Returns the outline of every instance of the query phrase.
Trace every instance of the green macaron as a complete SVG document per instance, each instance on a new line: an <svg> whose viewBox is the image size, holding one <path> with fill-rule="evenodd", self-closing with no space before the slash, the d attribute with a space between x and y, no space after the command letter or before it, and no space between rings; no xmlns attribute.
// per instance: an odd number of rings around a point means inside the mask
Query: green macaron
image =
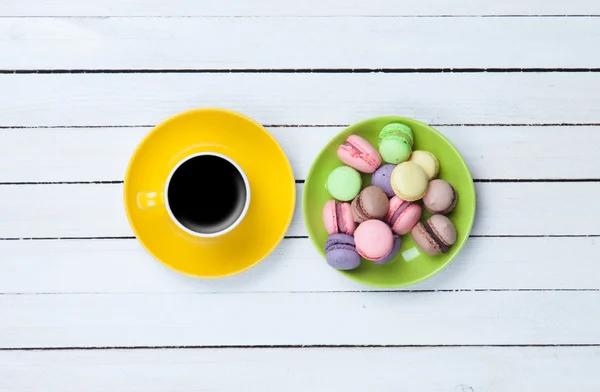
<svg viewBox="0 0 600 392"><path fill-rule="evenodd" d="M410 127L406 125L399 123L390 123L384 127L381 131L379 135L380 140L388 136L399 136L404 135L409 143L410 147L412 148L414 141L414 135Z"/></svg>
<svg viewBox="0 0 600 392"><path fill-rule="evenodd" d="M407 125L396 123L392 123L384 127L379 134L379 151L382 158L385 162L393 164L398 164L407 160L410 156L412 152L412 146L414 141L414 137L411 129Z"/></svg>
<svg viewBox="0 0 600 392"><path fill-rule="evenodd" d="M326 188L330 195L334 198L341 201L349 201L355 198L360 191L362 184L362 180L359 172L352 168L347 166L340 166L332 171L329 175L326 184Z"/></svg>

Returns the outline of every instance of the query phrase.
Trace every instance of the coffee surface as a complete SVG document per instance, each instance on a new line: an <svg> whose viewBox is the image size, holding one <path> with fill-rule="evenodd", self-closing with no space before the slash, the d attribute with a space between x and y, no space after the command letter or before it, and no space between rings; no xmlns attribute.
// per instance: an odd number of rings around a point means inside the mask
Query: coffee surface
<svg viewBox="0 0 600 392"><path fill-rule="evenodd" d="M236 167L229 161L218 156L202 155L190 159L182 164L174 173L167 190L167 197L170 209L175 218L185 227L195 232L203 234L211 234L219 232L231 226L242 214L247 195L243 177Z"/></svg>

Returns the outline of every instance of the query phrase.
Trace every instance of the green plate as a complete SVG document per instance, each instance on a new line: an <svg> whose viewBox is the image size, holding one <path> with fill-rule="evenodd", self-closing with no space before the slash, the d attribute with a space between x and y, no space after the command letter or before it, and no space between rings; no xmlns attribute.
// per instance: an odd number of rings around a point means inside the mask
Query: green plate
<svg viewBox="0 0 600 392"><path fill-rule="evenodd" d="M319 154L311 167L305 183L303 195L303 212L306 225L310 238L321 254L325 256L324 248L328 235L324 228L322 220L322 210L326 201L332 199L325 188L327 177L333 169L344 164L337 158L337 150L350 134L360 135L377 147L379 131L386 125L393 122L405 123L413 130L415 137L414 150L424 150L432 152L438 159L440 164L440 177L453 185L458 195L458 204L452 213L447 215L455 225L457 233L457 240L448 253L429 256L419 251L410 234L402 236L402 249L393 260L384 265L378 265L363 259L359 268L349 271L338 271L349 278L365 285L382 288L401 287L418 283L436 274L449 264L461 250L468 238L474 221L476 206L476 199L473 181L466 163L455 147L440 133L427 125L412 119L394 116L385 116L370 119L348 127L331 140ZM363 174L363 187L370 183L371 174ZM431 215L424 209L422 221L427 219Z"/></svg>

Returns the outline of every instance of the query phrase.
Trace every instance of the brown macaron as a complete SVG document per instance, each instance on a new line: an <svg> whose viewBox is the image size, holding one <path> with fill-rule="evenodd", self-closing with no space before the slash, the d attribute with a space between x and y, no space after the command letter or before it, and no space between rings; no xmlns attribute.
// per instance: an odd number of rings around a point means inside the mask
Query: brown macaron
<svg viewBox="0 0 600 392"><path fill-rule="evenodd" d="M426 209L433 214L440 214L445 215L451 212L456 206L458 199L455 189L447 181L440 179L436 179L429 182L428 188L426 193L422 200L423 200L423 204Z"/></svg>
<svg viewBox="0 0 600 392"><path fill-rule="evenodd" d="M362 190L356 198L352 201L351 208L355 222L361 223L370 219L381 219L385 217L389 208L389 201L387 195L381 188L374 186L368 186Z"/></svg>
<svg viewBox="0 0 600 392"><path fill-rule="evenodd" d="M424 252L429 255L435 255L441 252L444 253L448 252L450 247L455 243L457 235L455 228L451 221L445 215L433 215L424 223L418 223L413 228L411 232L413 239L418 247Z"/></svg>

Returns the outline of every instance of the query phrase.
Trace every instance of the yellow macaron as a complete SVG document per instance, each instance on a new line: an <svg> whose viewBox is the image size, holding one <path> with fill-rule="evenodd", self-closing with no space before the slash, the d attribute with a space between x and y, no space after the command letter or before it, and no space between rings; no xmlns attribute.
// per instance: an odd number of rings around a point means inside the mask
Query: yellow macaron
<svg viewBox="0 0 600 392"><path fill-rule="evenodd" d="M427 175L428 180L431 180L437 178L439 171L439 163L436 157L430 152L422 150L414 150L409 160L414 162L421 166Z"/></svg>
<svg viewBox="0 0 600 392"><path fill-rule="evenodd" d="M420 199L425 195L428 185L428 176L421 166L412 161L406 161L396 166L391 175L391 183L394 193L400 198L407 201L415 201Z"/></svg>

